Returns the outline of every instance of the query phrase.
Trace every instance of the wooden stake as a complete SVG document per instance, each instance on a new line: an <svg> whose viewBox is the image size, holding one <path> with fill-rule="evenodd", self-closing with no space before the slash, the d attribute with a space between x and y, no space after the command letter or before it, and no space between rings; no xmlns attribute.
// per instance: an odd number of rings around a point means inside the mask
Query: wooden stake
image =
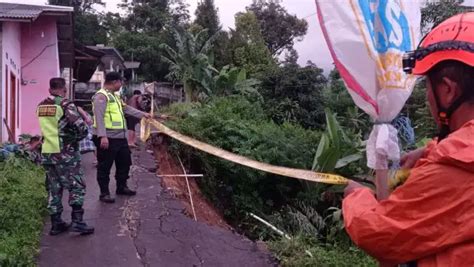
<svg viewBox="0 0 474 267"><path fill-rule="evenodd" d="M378 169L380 170L376 170L376 180L375 178L376 190L377 198L379 201L387 199L389 195L388 176L388 170Z"/></svg>
<svg viewBox="0 0 474 267"><path fill-rule="evenodd" d="M182 162L179 156L177 156L178 159L182 168L184 175L186 179L187 186L190 199L190 201L194 218L195 221L197 221L196 213L195 210L193 202L192 193L190 187L188 176L186 173L186 171Z"/></svg>

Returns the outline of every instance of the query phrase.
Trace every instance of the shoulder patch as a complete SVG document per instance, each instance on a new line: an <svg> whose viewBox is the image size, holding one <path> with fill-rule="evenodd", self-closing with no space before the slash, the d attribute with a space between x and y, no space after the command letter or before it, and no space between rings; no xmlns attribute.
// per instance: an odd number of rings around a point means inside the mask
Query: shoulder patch
<svg viewBox="0 0 474 267"><path fill-rule="evenodd" d="M38 109L38 116L41 117L54 117L56 114L57 110L57 106L53 105L46 105L42 106L39 106Z"/></svg>

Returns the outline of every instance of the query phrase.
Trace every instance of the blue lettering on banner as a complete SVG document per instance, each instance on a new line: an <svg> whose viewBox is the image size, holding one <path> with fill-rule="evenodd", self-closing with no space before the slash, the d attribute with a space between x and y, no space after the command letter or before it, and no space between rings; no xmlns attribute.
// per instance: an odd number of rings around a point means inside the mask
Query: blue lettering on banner
<svg viewBox="0 0 474 267"><path fill-rule="evenodd" d="M412 45L411 42L409 24L407 18L401 9L398 1L392 0L359 0L359 5L363 15L365 22L367 28L374 47L378 53L384 54L390 49L395 49L403 52L411 50Z"/></svg>

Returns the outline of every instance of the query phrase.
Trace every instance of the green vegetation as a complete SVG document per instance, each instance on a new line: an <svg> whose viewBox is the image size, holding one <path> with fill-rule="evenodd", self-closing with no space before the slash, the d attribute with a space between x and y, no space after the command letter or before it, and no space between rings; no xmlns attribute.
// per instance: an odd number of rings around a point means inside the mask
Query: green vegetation
<svg viewBox="0 0 474 267"><path fill-rule="evenodd" d="M311 161L315 151L314 143L318 142L320 135L319 133L306 130L299 126L288 124L278 125L264 117L262 107L257 103L252 103L242 97L235 96L215 99L200 107L189 110L189 115L176 121L172 127L186 134L224 149L264 162L272 164L307 169L311 168ZM203 190L206 194L224 213L226 217L232 221L239 220L248 211L260 210L268 214L282 203L275 203L275 200L284 201L288 200L295 196L301 188L301 184L297 181L253 170L227 162L191 149L181 146L184 155L192 158L192 163L198 167L201 166L206 175L201 184Z"/></svg>
<svg viewBox="0 0 474 267"><path fill-rule="evenodd" d="M365 253L358 249L352 246L344 247L324 244L315 239L308 236L299 235L291 240L283 239L270 242L270 249L275 252L277 258L280 262L282 266L289 267L308 267L345 266L349 267L356 266L377 266L376 262L371 258L365 255Z"/></svg>
<svg viewBox="0 0 474 267"><path fill-rule="evenodd" d="M46 210L46 196L44 174L42 168L35 165L27 159L15 156L11 156L6 161L0 162L0 266L35 266L35 258L39 251L39 240L43 225L43 221Z"/></svg>
<svg viewBox="0 0 474 267"><path fill-rule="evenodd" d="M342 226L342 218L340 214L341 187L309 183L258 171L234 164L203 153L178 143L173 143L173 147L193 170L206 173L206 176L199 180L200 186L204 193L234 226L251 238L269 240L272 248L285 265L284 261L304 264L288 266L309 266L315 262L325 265L330 255L337 255L341 250L350 249L346 256L352 260L346 262L372 262L360 251L356 253ZM215 97L204 103L198 104L176 104L164 111L177 118L168 125L182 133L224 149L270 164L305 169L315 168L321 171L338 170L338 172L348 174L363 173L366 169L359 167L364 159L360 143L355 135L347 136L332 114L328 110L327 119L330 126L328 132L315 131L290 123L277 124L267 117L260 103L237 95L226 97ZM296 241L286 241L267 228L248 216L249 212L262 216L290 235L302 237ZM315 257L308 256L301 258L301 254L287 254L304 247L314 252ZM293 250L283 249L289 245ZM334 263L344 261L333 259Z"/></svg>

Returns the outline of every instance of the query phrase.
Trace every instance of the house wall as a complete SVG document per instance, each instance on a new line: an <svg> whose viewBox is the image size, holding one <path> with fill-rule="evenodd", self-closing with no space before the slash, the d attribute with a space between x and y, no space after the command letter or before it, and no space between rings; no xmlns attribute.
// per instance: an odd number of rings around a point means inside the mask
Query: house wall
<svg viewBox="0 0 474 267"><path fill-rule="evenodd" d="M0 142L4 141L3 140L3 130L4 126L2 122L3 122L3 113L4 115L3 106L3 85L2 85L4 73L3 60L3 56L0 55ZM3 27L3 23L0 23L0 54L3 54L3 44L2 39L3 41L3 35L2 31Z"/></svg>
<svg viewBox="0 0 474 267"><path fill-rule="evenodd" d="M40 102L49 95L49 80L54 77L60 77L60 71L57 38L57 27L55 18L51 17L40 17L32 23L23 23L21 30L21 53L22 71L24 82L22 87L21 102L21 132L31 134L40 134L40 130L38 120L36 116L36 108L39 102Z"/></svg>
<svg viewBox="0 0 474 267"><path fill-rule="evenodd" d="M1 117L2 128L1 141L4 142L8 140L8 132L4 124L4 119L7 119L9 126L18 135L20 131L19 130L18 121L22 120L15 119L15 125L11 125L11 119L13 115L11 111L12 102L13 100L16 106L15 111L15 116L21 115L21 111L18 104L21 96L21 83L19 82L21 77L21 56L20 49L22 40L21 39L21 26L19 22L4 22L2 26L2 93L2 119ZM11 77L12 73L16 77L15 81L16 85L15 99L12 99L13 96L11 90Z"/></svg>

